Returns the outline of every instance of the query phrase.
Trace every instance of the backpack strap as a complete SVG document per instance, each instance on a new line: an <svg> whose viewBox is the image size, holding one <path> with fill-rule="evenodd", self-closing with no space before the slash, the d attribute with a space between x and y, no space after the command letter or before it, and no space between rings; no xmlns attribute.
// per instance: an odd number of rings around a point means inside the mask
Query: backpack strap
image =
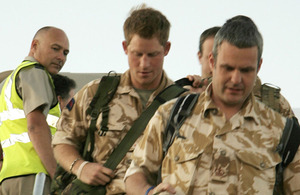
<svg viewBox="0 0 300 195"><path fill-rule="evenodd" d="M282 90L278 87L274 85L267 83L263 83L265 84L261 85L261 101L266 105L274 110L278 112L280 112L280 92Z"/></svg>
<svg viewBox="0 0 300 195"><path fill-rule="evenodd" d="M88 109L86 110L86 114L91 116L91 120L83 152L83 158L89 161L93 161L92 157L92 153L94 148L94 134L97 129L96 126L96 122L99 115L102 111L102 120L100 130L102 134L105 134L108 129L107 127L108 119L109 108L108 103L110 102L116 91L120 81L120 76L116 75L112 76L111 75L107 75L102 77L98 88L96 93L91 102Z"/></svg>
<svg viewBox="0 0 300 195"><path fill-rule="evenodd" d="M171 111L171 113L166 126L163 139L164 141L162 147L163 145L163 158L167 152L168 149L171 145L176 137L181 137L179 134L179 130L183 123L185 119L189 116L191 111L196 103L199 96L199 94L188 94L187 96L179 97L175 103Z"/></svg>
<svg viewBox="0 0 300 195"><path fill-rule="evenodd" d="M163 156L162 158L163 160L169 148L172 144L175 138L178 137L185 139L185 137L184 137L179 134L179 130L182 125L187 117L189 116L197 101L200 94L189 94L186 96L179 97L173 106L164 132L163 139L163 145L162 143L163 151ZM160 166L158 173L157 180L157 184L161 183L161 168Z"/></svg>
<svg viewBox="0 0 300 195"><path fill-rule="evenodd" d="M292 162L297 151L300 143L300 129L299 124L296 117L291 117L293 118L287 118L286 122L280 142L276 150L280 155L282 158L282 162L276 166L276 179L273 194L276 195L284 194L283 185L283 176L284 168L286 168L290 162Z"/></svg>

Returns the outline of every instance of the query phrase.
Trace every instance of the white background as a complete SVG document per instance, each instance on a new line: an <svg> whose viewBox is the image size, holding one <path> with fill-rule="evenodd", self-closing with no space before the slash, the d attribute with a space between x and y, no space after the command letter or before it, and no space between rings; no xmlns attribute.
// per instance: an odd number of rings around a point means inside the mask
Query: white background
<svg viewBox="0 0 300 195"><path fill-rule="evenodd" d="M0 9L0 51L1 55L0 72L13 69L27 56L32 38L36 31L43 26L50 25L62 28L68 35L70 42L70 53L62 72L104 73L112 70L123 72L128 69L127 58L122 49L121 43L124 39L122 26L131 8L144 2L148 5L163 12L172 24L170 35L171 47L170 53L165 59L164 67L169 77L175 80L190 74L201 74L197 56L199 36L204 30L212 26L221 25L228 19L239 14L246 15L252 18L257 25L264 38L263 64L259 75L262 81L277 85L282 89L282 93L288 100L293 108L300 108L300 71L299 66L300 24L300 0L253 0L249 1L239 0L228 0L224 1L212 0L208 1L198 0L153 0L149 1L127 0L88 0L84 1L74 0L53 0L49 1L39 0L11 0L7 1L1 0Z"/></svg>

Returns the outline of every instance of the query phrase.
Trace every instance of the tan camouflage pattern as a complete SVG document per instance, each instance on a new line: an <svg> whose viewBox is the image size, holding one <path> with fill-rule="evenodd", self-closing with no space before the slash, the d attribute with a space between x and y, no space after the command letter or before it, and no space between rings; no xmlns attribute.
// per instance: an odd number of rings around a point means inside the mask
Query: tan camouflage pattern
<svg viewBox="0 0 300 195"><path fill-rule="evenodd" d="M291 107L289 103L284 96L280 93L279 98L279 111L277 111L285 117L290 117L294 116L294 114ZM261 81L259 77L257 77L256 80L255 85L253 89L254 96L258 98L258 100L262 101L262 85Z"/></svg>
<svg viewBox="0 0 300 195"><path fill-rule="evenodd" d="M108 126L109 130L106 134L106 136L99 136L97 131L95 133L95 148L93 154L94 161L104 164L113 150L123 138L142 111L142 103L139 96L132 86L130 79L129 73L128 71L121 75L121 80L114 97L109 104L110 110L109 115ZM85 112L97 90L100 79L98 79L89 83L85 86L74 96L75 104L72 110L64 109L57 125L57 131L53 140L53 145L62 144L70 144L76 146L77 148L81 148L81 143L85 140L88 127L90 123L90 116L87 116ZM131 158L132 152L136 144L135 144L127 154L123 161L118 166L116 170L116 176L106 188L108 194L118 194L125 193L125 186L123 180L125 173L131 162ZM165 88L173 83L173 81L169 79L165 73L163 73L162 81L158 89L152 93L148 101L147 106L151 104L157 94ZM99 130L102 118L102 114L100 114L97 121L97 127Z"/></svg>
<svg viewBox="0 0 300 195"><path fill-rule="evenodd" d="M201 195L212 194L232 194L230 195L250 194L271 195L273 192L273 188L275 180L275 166L281 161L281 157L275 151L280 139L286 120L286 119L260 102L251 94L240 111L227 121L223 113L215 106L210 97L210 85L207 90L199 96L199 98L191 115L186 119L179 132L184 138L177 137L169 149L166 156L162 162L162 136L171 110L176 100L172 100L161 106L151 120L145 130L143 139L139 143L134 151L132 163L126 173L125 180L129 176L137 172L143 172L147 176L149 181L153 181L161 163L162 163L162 181L165 183L169 183L176 188L176 194L182 195L187 194ZM294 160L285 171L284 180L284 187L287 194L300 194L300 152L299 149Z"/></svg>

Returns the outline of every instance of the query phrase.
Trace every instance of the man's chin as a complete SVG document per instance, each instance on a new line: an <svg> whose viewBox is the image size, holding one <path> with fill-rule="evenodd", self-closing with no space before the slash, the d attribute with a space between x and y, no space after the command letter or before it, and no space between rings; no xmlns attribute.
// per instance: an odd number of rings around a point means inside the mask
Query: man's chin
<svg viewBox="0 0 300 195"><path fill-rule="evenodd" d="M239 96L234 96L230 95L232 96L228 96L226 99L227 104L230 105L238 105L242 103L243 102L243 98Z"/></svg>
<svg viewBox="0 0 300 195"><path fill-rule="evenodd" d="M47 71L51 74L54 74L55 75L59 73L60 69L54 68L51 69Z"/></svg>

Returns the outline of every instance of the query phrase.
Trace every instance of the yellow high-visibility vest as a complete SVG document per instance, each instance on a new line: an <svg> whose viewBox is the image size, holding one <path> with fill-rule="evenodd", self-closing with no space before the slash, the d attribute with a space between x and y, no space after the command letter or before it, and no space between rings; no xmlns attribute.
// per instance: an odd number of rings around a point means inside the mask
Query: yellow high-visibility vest
<svg viewBox="0 0 300 195"><path fill-rule="evenodd" d="M3 154L3 165L0 174L0 182L6 178L23 175L34 174L41 172L48 174L40 159L33 146L28 134L27 126L27 122L23 108L23 101L17 93L15 80L18 73L21 69L30 66L34 66L38 64L37 62L23 61L16 70L12 72L6 80L2 88L0 98L0 137ZM56 123L60 115L59 102L49 111L47 118L47 122L50 127L52 136L54 135L56 128ZM52 79L49 73L45 70L49 77L50 84L54 87Z"/></svg>

